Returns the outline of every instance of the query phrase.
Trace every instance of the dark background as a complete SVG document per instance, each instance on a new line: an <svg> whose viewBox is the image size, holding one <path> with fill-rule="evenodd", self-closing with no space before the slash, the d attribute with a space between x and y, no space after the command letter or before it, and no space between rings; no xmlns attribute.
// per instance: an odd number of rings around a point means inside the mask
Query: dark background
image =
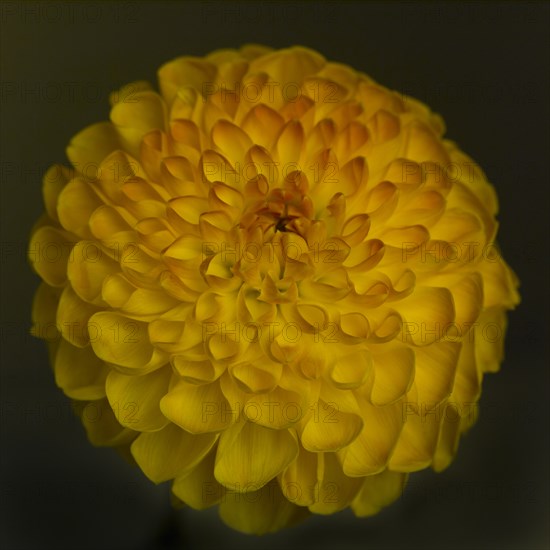
<svg viewBox="0 0 550 550"><path fill-rule="evenodd" d="M541 549L549 547L548 300L549 7L548 3L285 3L177 3L128 1L119 3L1 2L2 82L0 104L2 110L0 271L2 287L1 346L1 544L3 549L167 549L178 538L184 548L349 549ZM420 98L445 117L449 135L485 169L500 197L500 241L504 256L520 276L523 304L511 315L505 362L499 375L486 375L479 422L462 441L456 462L441 475L428 471L413 475L411 487L399 501L372 519L355 519L350 511L329 517L315 517L298 527L259 539L232 532L219 521L215 512L170 511L167 486L155 487L109 449L92 448L53 379L43 343L28 336L31 299L39 281L26 264L25 251L30 228L42 211L41 174L52 162L65 162L64 149L70 138L85 126L108 117L108 92L137 78L155 81L156 69L164 62L183 54L201 56L217 48L236 47L248 41L279 47L301 44L317 49L327 57L368 73L382 84Z"/></svg>

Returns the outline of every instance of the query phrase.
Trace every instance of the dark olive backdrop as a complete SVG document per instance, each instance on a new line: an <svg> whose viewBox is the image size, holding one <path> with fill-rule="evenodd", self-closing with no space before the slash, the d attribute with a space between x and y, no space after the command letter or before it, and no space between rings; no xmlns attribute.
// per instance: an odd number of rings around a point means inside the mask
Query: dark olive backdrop
<svg viewBox="0 0 550 550"><path fill-rule="evenodd" d="M2 350L1 387L1 544L4 549L169 549L179 540L184 548L279 549L443 549L447 548L548 549L549 488L548 483L548 150L548 41L549 3L328 3L128 2L115 3L1 2L2 83L1 216ZM87 125L108 117L108 92L136 78L155 81L156 69L164 62L182 54L203 55L216 48L231 47L254 41L277 47L304 44L367 73L386 86L420 98L445 117L449 136L485 168L500 196L500 240L504 254L521 278L523 303L510 317L507 357L500 374L486 376L479 423L461 443L456 462L440 476L427 471L413 476L413 486L401 500L375 518L360 520L347 511L332 517L318 517L290 530L260 540L232 532L219 521L215 511L202 513L183 511L171 516L167 486L155 487L110 450L90 447L66 400L54 384L43 343L27 336L32 295L39 282L24 260L29 227L43 210L40 191L42 171L52 162L65 162L64 149L72 135Z"/></svg>

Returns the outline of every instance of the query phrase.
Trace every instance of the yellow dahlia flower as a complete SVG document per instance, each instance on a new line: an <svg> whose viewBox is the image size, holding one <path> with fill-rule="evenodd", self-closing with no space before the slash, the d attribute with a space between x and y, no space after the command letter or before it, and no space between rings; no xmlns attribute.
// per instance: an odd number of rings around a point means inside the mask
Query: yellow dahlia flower
<svg viewBox="0 0 550 550"><path fill-rule="evenodd" d="M49 340L56 382L76 403L91 443L127 449L144 474L155 483L171 481L175 499L199 510L219 504L222 520L241 532L262 533L279 529L310 513L331 514L350 506L357 516L370 516L399 497L409 473L429 467L442 471L454 457L460 435L472 425L484 373L497 371L502 359L506 312L518 303L517 280L495 248L497 201L493 188L477 165L444 136L443 120L420 102L385 89L367 76L301 46L278 51L250 45L237 50L217 51L203 58L181 57L160 67L160 94L141 81L113 93L110 121L92 125L75 136L66 151L73 167L53 166L43 178L46 213L33 230L29 256L42 281L33 306L34 333Z"/></svg>

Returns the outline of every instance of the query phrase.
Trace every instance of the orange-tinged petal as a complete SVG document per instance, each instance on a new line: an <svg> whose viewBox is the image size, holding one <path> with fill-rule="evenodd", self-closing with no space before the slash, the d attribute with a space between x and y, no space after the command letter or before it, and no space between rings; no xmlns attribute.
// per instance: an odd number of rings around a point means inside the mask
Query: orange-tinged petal
<svg viewBox="0 0 550 550"><path fill-rule="evenodd" d="M237 126L226 120L221 120L216 123L212 129L212 140L217 147L221 150L223 155L230 161L233 166L238 167L240 162L240 167L242 167L246 153L253 144L247 134Z"/></svg>
<svg viewBox="0 0 550 550"><path fill-rule="evenodd" d="M269 149L273 144L276 138L279 134L284 123L284 120L279 113L268 106L261 103L252 108L245 117L242 122L242 127L254 142L256 144Z"/></svg>
<svg viewBox="0 0 550 550"><path fill-rule="evenodd" d="M297 121L289 121L285 126L277 140L277 149L279 161L284 169L286 174L287 173L292 170L294 166L299 167L299 161L304 139L304 133L301 124Z"/></svg>

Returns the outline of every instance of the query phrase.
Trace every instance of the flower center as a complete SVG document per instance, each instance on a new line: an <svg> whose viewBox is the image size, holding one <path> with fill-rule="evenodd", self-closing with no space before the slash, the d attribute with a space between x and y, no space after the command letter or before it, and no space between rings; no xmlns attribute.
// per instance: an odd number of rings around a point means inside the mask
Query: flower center
<svg viewBox="0 0 550 550"><path fill-rule="evenodd" d="M268 218L270 224L274 225L275 232L292 232L300 234L299 228L304 225L298 221L301 219L312 220L314 212L313 202L307 193L308 187L307 182L300 172L294 172L291 177L286 179L283 187L274 189L269 193L264 203L257 213L264 218Z"/></svg>

